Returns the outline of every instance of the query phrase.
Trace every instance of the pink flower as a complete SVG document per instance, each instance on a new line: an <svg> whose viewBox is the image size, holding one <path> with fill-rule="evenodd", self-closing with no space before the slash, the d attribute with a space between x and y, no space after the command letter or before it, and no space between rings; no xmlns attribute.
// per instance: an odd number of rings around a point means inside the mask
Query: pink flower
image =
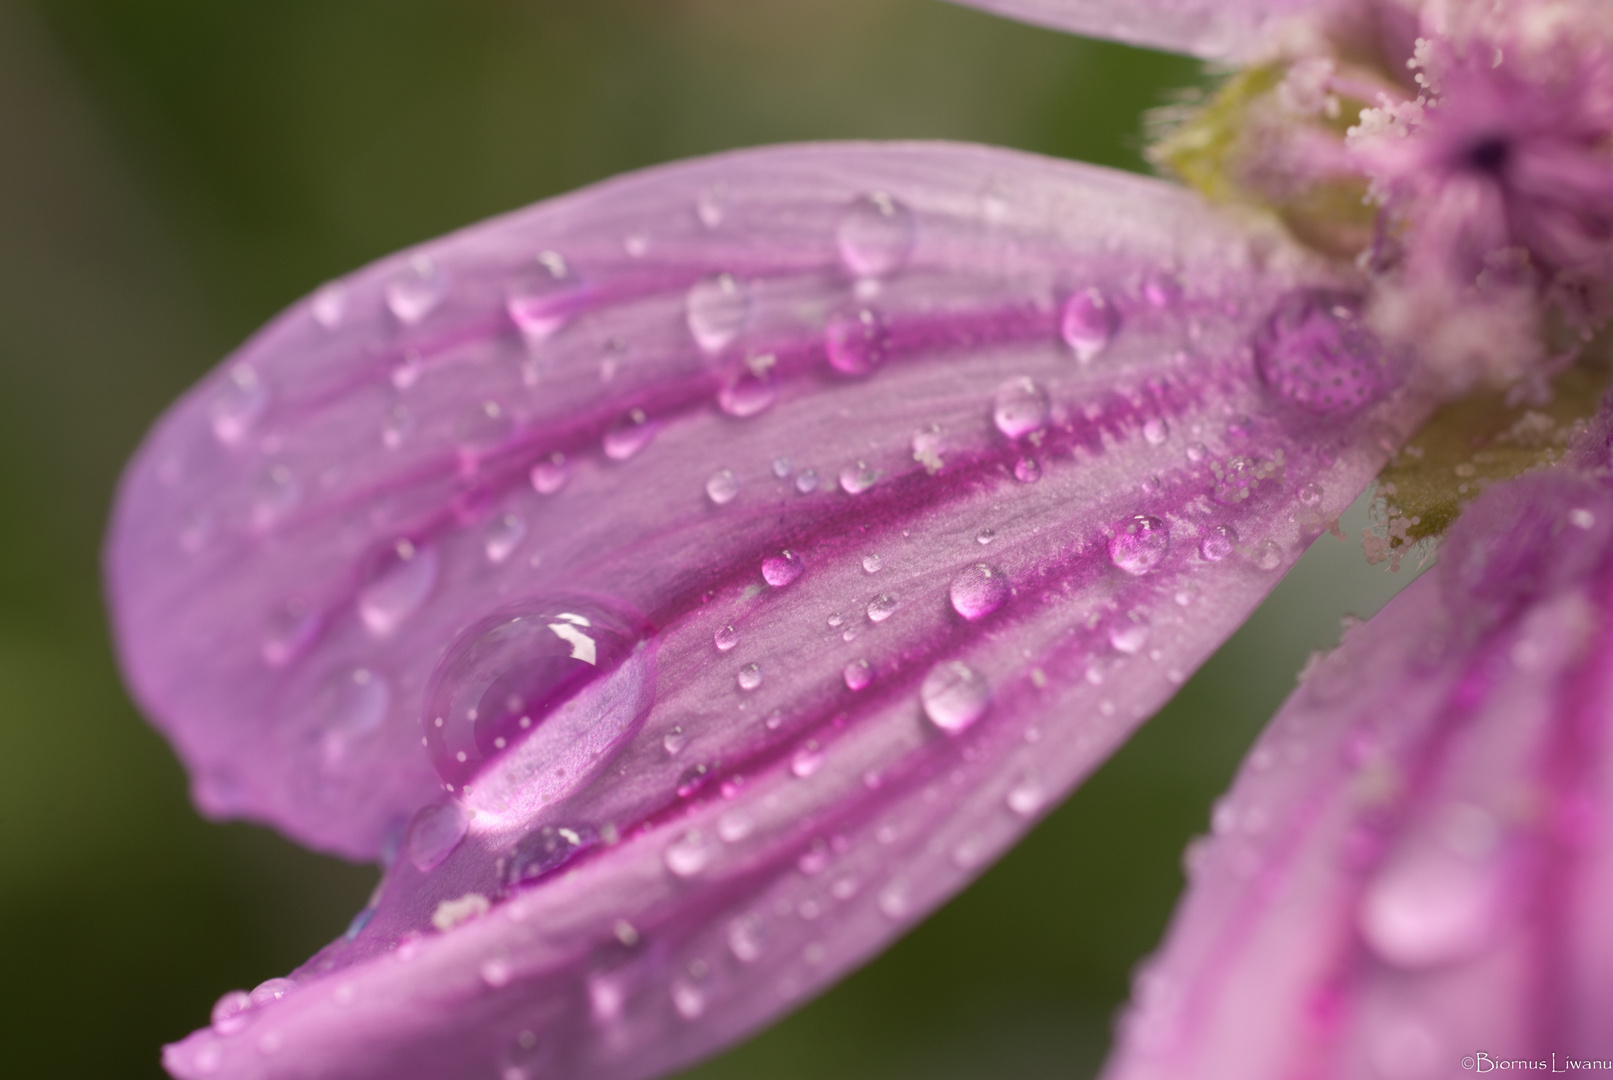
<svg viewBox="0 0 1613 1080"><path fill-rule="evenodd" d="M1610 25L1595 3L996 0L981 7L1254 66L1161 144L1161 158L1233 211L1175 185L997 150L946 144L830 144L736 153L632 175L424 244L325 287L265 328L159 422L124 479L106 556L118 641L129 683L190 767L205 812L268 821L312 846L387 864L385 882L348 932L287 979L220 999L211 1026L166 1050L175 1077L649 1077L710 1053L826 986L969 882L1169 697L1440 403L1475 386L1504 385L1536 402L1608 318ZM1494 486L1451 533L1440 565L1311 674L1253 752L1194 864L1194 882L1160 955L1139 979L1113 1077L1439 1077L1494 1061L1613 1055L1613 876L1605 629L1613 580L1607 422L1598 421L1547 472Z"/></svg>

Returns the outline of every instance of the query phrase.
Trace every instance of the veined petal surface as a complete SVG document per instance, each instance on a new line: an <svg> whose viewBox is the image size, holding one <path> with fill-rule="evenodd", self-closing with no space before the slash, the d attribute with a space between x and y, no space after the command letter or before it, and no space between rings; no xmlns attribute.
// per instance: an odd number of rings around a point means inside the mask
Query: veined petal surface
<svg viewBox="0 0 1613 1080"><path fill-rule="evenodd" d="M1272 43L1269 32L1297 16L1331 16L1341 5L1331 0L951 0L1017 19L1081 35L1217 60L1247 59Z"/></svg>
<svg viewBox="0 0 1613 1080"><path fill-rule="evenodd" d="M1563 471L1527 477L1492 490L1456 525L1436 571L1416 582L1370 623L1348 630L1342 648L1314 668L1254 748L1229 796L1213 811L1213 836L1189 851L1190 888L1159 956L1142 969L1108 1078L1440 1078L1520 1068L1566 1071L1613 1058L1613 811L1613 496L1606 479Z"/></svg>
<svg viewBox="0 0 1613 1080"><path fill-rule="evenodd" d="M204 809L265 819L316 845L391 861L384 887L350 933L296 975L300 989L170 1048L167 1065L179 1076L646 1075L689 1060L756 1026L865 958L975 875L1173 692L1364 485L1423 410L1358 321L1350 281L1272 237L1246 233L1169 184L982 147L818 145L733 154L630 176L496 220L378 263L294 306L163 419L126 478L107 555L122 657L139 696L188 760Z"/></svg>

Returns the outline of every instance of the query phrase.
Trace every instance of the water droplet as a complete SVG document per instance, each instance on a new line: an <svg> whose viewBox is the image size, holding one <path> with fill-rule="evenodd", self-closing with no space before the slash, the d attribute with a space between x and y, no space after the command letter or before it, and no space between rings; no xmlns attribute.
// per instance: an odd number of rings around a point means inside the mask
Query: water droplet
<svg viewBox="0 0 1613 1080"><path fill-rule="evenodd" d="M794 469L793 463L789 457L780 455L774 458L771 464L771 471L776 478L781 480L786 479L793 473Z"/></svg>
<svg viewBox="0 0 1613 1080"><path fill-rule="evenodd" d="M404 325L415 325L435 310L447 294L448 284L446 276L437 267L430 257L424 254L417 254L410 259L407 265L394 273L385 286L385 301L389 310Z"/></svg>
<svg viewBox="0 0 1613 1080"><path fill-rule="evenodd" d="M948 660L936 665L926 676L920 688L920 700L925 714L937 727L949 734L958 734L977 722L986 712L990 702L990 688L984 676L960 660Z"/></svg>
<svg viewBox="0 0 1613 1080"><path fill-rule="evenodd" d="M681 878L690 878L700 873L709 865L714 852L703 836L698 831L690 831L666 848L663 854L663 862L672 873Z"/></svg>
<svg viewBox="0 0 1613 1080"><path fill-rule="evenodd" d="M439 562L435 547L429 545L417 546L409 539L400 539L377 561L369 583L359 591L357 599L358 614L366 627L376 637L388 637L425 602L436 582Z"/></svg>
<svg viewBox="0 0 1613 1080"><path fill-rule="evenodd" d="M347 287L341 281L334 281L323 286L314 293L310 302L310 310L316 322L327 331L335 330L345 318L348 301Z"/></svg>
<svg viewBox="0 0 1613 1080"><path fill-rule="evenodd" d="M558 492L564 487L570 478L571 468L566 456L561 451L553 451L533 465L529 474L530 481L535 491L546 495Z"/></svg>
<svg viewBox="0 0 1613 1080"><path fill-rule="evenodd" d="M643 409L634 408L612 423L603 436L602 447L606 456L612 460L623 461L633 456L643 449L654 437L657 425L650 421Z"/></svg>
<svg viewBox="0 0 1613 1080"><path fill-rule="evenodd" d="M256 986L251 992L250 997L254 1007L259 1007L279 1000L296 990L296 983L290 979L282 977L275 977L264 981Z"/></svg>
<svg viewBox="0 0 1613 1080"><path fill-rule="evenodd" d="M255 425L267 408L269 396L255 370L249 364L237 363L227 371L207 402L207 413L213 433L222 444L237 445Z"/></svg>
<svg viewBox="0 0 1613 1080"><path fill-rule="evenodd" d="M468 831L469 821L461 808L455 803L447 802L430 805L416 813L409 826L405 842L405 851L411 863L422 872L429 872L444 861L460 843Z"/></svg>
<svg viewBox="0 0 1613 1080"><path fill-rule="evenodd" d="M1108 638L1112 647L1122 654L1135 655L1145 646L1151 635L1151 627L1146 615L1141 611L1133 610L1111 624L1108 630Z"/></svg>
<svg viewBox="0 0 1613 1080"><path fill-rule="evenodd" d="M1255 565L1263 571L1273 571L1279 568L1283 562L1283 556L1282 551L1278 544L1270 538L1266 538L1255 544L1251 557Z"/></svg>
<svg viewBox="0 0 1613 1080"><path fill-rule="evenodd" d="M819 485L819 477L815 469L809 467L801 470L796 476L794 485L799 494L808 494L816 490Z"/></svg>
<svg viewBox="0 0 1613 1080"><path fill-rule="evenodd" d="M1008 792L1005 799L1007 805L1012 812L1021 816L1030 816L1036 813L1046 804L1047 794L1043 785L1037 777L1029 775L1020 779Z"/></svg>
<svg viewBox="0 0 1613 1080"><path fill-rule="evenodd" d="M255 525L261 529L267 529L285 517L301 503L303 495L303 486L288 467L283 464L276 464L271 466L260 476L253 489L252 517Z"/></svg>
<svg viewBox="0 0 1613 1080"><path fill-rule="evenodd" d="M597 831L587 826L566 826L544 825L524 836L516 845L507 865L506 884L513 887L534 881L559 869L583 852L598 845L600 841Z"/></svg>
<svg viewBox="0 0 1613 1080"><path fill-rule="evenodd" d="M692 982L684 978L680 977L673 980L670 989L670 995L675 1009L682 1018L689 1021L697 1020L706 1010L706 998L704 992Z"/></svg>
<svg viewBox="0 0 1613 1080"><path fill-rule="evenodd" d="M760 920L753 916L743 916L734 920L729 927L727 939L730 950L740 962L750 964L760 957L762 948Z"/></svg>
<svg viewBox="0 0 1613 1080"><path fill-rule="evenodd" d="M1039 480L1042 474L1042 469L1036 459L1029 457L1022 457L1016 463L1013 470L1015 479L1023 483L1033 483Z"/></svg>
<svg viewBox="0 0 1613 1080"><path fill-rule="evenodd" d="M910 209L887 193L873 192L858 199L842 217L837 230L837 242L842 262L853 275L860 277L883 277L901 268L909 258L916 238L916 222Z"/></svg>
<svg viewBox="0 0 1613 1080"><path fill-rule="evenodd" d="M397 450L412 433L416 426L413 414L405 406L397 405L389 409L382 425L381 438L383 446L390 450Z"/></svg>
<svg viewBox="0 0 1613 1080"><path fill-rule="evenodd" d="M883 622L892 616L901 604L893 594L884 593L873 598L867 605L866 612L869 621L876 623Z"/></svg>
<svg viewBox="0 0 1613 1080"><path fill-rule="evenodd" d="M790 767L792 774L798 778L804 779L814 774L822 764L824 759L824 752L816 740L810 740L799 748L792 754Z"/></svg>
<svg viewBox="0 0 1613 1080"><path fill-rule="evenodd" d="M1151 445L1156 446L1164 444L1168 438L1169 428L1167 422L1161 418L1151 418L1142 425L1142 433L1146 442Z"/></svg>
<svg viewBox="0 0 1613 1080"><path fill-rule="evenodd" d="M1350 294L1326 290L1301 290L1289 294L1277 306L1253 341L1257 368L1264 383L1281 399L1313 415L1340 417L1352 414L1385 393L1391 382L1382 345L1361 317L1361 300Z"/></svg>
<svg viewBox="0 0 1613 1080"><path fill-rule="evenodd" d="M1169 548L1169 529L1160 519L1146 515L1137 515L1116 527L1116 534L1108 541L1108 552L1111 560L1116 567L1132 575L1145 574L1157 567L1164 558Z"/></svg>
<svg viewBox="0 0 1613 1080"><path fill-rule="evenodd" d="M1311 482L1302 486L1297 493L1298 499L1302 505L1314 508L1321 504L1323 497L1323 491L1319 483Z"/></svg>
<svg viewBox="0 0 1613 1080"><path fill-rule="evenodd" d="M686 296L686 323L699 348L709 354L720 352L735 340L744 328L750 314L751 302L749 290L732 276L725 273L703 279L692 285Z"/></svg>
<svg viewBox="0 0 1613 1080"><path fill-rule="evenodd" d="M997 535L994 529L987 527L983 527L977 533L975 538L978 544L985 546L991 544Z"/></svg>
<svg viewBox="0 0 1613 1080"><path fill-rule="evenodd" d="M974 621L984 618L998 610L1009 598L1011 589L1007 576L1002 571L984 563L977 563L965 569L955 576L949 588L949 596L953 609L967 620Z"/></svg>
<svg viewBox="0 0 1613 1080"><path fill-rule="evenodd" d="M674 726L662 739L663 750L670 756L675 756L683 750L688 742L688 737L681 726Z"/></svg>
<svg viewBox="0 0 1613 1080"><path fill-rule="evenodd" d="M866 659L857 659L846 664L842 673L845 684L851 691L859 691L865 688L871 683L873 676L872 669Z"/></svg>
<svg viewBox="0 0 1613 1080"><path fill-rule="evenodd" d="M535 344L548 339L566 325L577 311L580 284L561 255L553 251L546 251L539 254L531 264L516 273L506 295L506 309L511 319L529 343Z"/></svg>
<svg viewBox="0 0 1613 1080"><path fill-rule="evenodd" d="M715 229L721 225L726 215L731 197L731 190L727 183L719 181L703 189L697 197L696 204L696 215L707 229Z"/></svg>
<svg viewBox="0 0 1613 1080"><path fill-rule="evenodd" d="M889 351L889 333L885 321L875 310L864 308L852 313L840 313L831 317L825 327L824 338L828 362L836 371L849 376L865 376L885 361Z"/></svg>
<svg viewBox="0 0 1613 1080"><path fill-rule="evenodd" d="M878 477L878 473L865 462L859 461L841 468L839 476L840 487L848 494L857 495L871 488Z"/></svg>
<svg viewBox="0 0 1613 1080"><path fill-rule="evenodd" d="M1208 451L1204 444L1200 442L1194 442L1186 448L1185 455L1190 462L1197 463L1201 462L1208 456Z"/></svg>
<svg viewBox="0 0 1613 1080"><path fill-rule="evenodd" d="M731 625L725 625L714 632L714 641L716 648L720 651L726 652L736 647L739 641L739 632Z"/></svg>
<svg viewBox="0 0 1613 1080"><path fill-rule="evenodd" d="M726 843L739 843L754 833L755 822L744 809L735 809L724 814L717 823L718 836Z"/></svg>
<svg viewBox="0 0 1613 1080"><path fill-rule="evenodd" d="M706 494L715 505L722 506L733 500L738 494L740 485L738 480L731 470L723 469L714 474L706 481L705 488Z"/></svg>
<svg viewBox="0 0 1613 1080"><path fill-rule="evenodd" d="M862 560L862 566L865 572L871 574L878 573L883 567L883 561L881 556L876 553L864 556Z"/></svg>
<svg viewBox="0 0 1613 1080"><path fill-rule="evenodd" d="M775 403L778 393L778 379L769 371L758 373L747 369L738 373L718 391L718 404L724 413L739 418L746 418L760 414Z"/></svg>
<svg viewBox="0 0 1613 1080"><path fill-rule="evenodd" d="M1061 328L1062 337L1081 362L1089 362L1105 350L1119 329L1120 321L1119 312L1102 292L1094 287L1072 295L1066 302L1062 313Z"/></svg>
<svg viewBox="0 0 1613 1080"><path fill-rule="evenodd" d="M805 568L804 561L799 554L789 549L785 549L776 554L766 557L762 564L762 574L765 581L772 587L781 588L788 585L801 576Z"/></svg>
<svg viewBox="0 0 1613 1080"><path fill-rule="evenodd" d="M1183 295L1182 283L1172 274L1167 271L1159 270L1150 274L1145 281L1143 288L1144 296L1151 306L1162 309L1171 307L1180 301Z"/></svg>
<svg viewBox="0 0 1613 1080"><path fill-rule="evenodd" d="M525 538L527 527L523 517L509 512L497 518L489 526L484 537L484 550L487 558L491 563L498 564L505 562Z"/></svg>
<svg viewBox="0 0 1613 1080"><path fill-rule="evenodd" d="M380 727L390 708L392 698L389 680L363 666L337 673L328 678L322 686L316 701L316 709L322 724L322 749L327 765L336 765L345 757L351 743Z"/></svg>
<svg viewBox="0 0 1613 1080"><path fill-rule="evenodd" d="M1494 858L1472 858L1432 845L1419 845L1418 857L1395 857L1373 878L1363 895L1357 915L1362 934L1373 951L1390 964L1407 969L1421 969L1471 957L1492 942L1501 913L1503 889Z"/></svg>
<svg viewBox="0 0 1613 1080"><path fill-rule="evenodd" d="M453 642L428 683L422 720L428 751L439 775L450 784L463 785L484 762L503 752L594 679L609 673L631 654L644 635L629 618L592 600L551 598L529 600L473 624Z"/></svg>
<svg viewBox="0 0 1613 1080"><path fill-rule="evenodd" d="M210 1019L212 1029L219 1034L224 1035L232 1034L243 1029L250 1018L248 1014L253 1006L250 996L246 991L235 990L223 994L212 1008Z"/></svg>
<svg viewBox="0 0 1613 1080"><path fill-rule="evenodd" d="M763 674L758 663L750 663L741 668L737 674L736 681L740 689L747 692L757 689L763 681Z"/></svg>
<svg viewBox="0 0 1613 1080"><path fill-rule="evenodd" d="M473 464L477 458L495 450L508 439L513 429L513 424L509 416L497 401L489 399L467 407L460 415L455 427L455 436L463 461Z"/></svg>
<svg viewBox="0 0 1613 1080"><path fill-rule="evenodd" d="M1239 538L1235 530L1231 525L1217 525L1208 529L1200 543L1200 553L1203 558L1212 562L1218 562L1231 555Z"/></svg>
<svg viewBox="0 0 1613 1080"><path fill-rule="evenodd" d="M1047 393L1027 377L1016 377L1004 381L994 394L993 421L998 430L1010 439L1016 439L1041 429L1047 422L1050 407Z"/></svg>

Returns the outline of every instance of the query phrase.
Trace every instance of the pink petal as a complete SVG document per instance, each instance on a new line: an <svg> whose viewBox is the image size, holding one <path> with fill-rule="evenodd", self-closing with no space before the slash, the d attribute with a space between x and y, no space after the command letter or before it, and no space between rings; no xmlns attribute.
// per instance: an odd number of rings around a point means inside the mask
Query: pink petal
<svg viewBox="0 0 1613 1080"><path fill-rule="evenodd" d="M1442 551L1439 570L1416 582L1369 624L1348 631L1342 649L1314 668L1253 750L1229 796L1214 810L1214 836L1188 851L1191 886L1159 956L1140 973L1109 1078L1445 1077L1498 1069L1494 1061L1613 1057L1613 798L1613 747L1609 741L1613 591L1613 498L1604 482L1565 471L1525 478L1492 491L1468 512Z"/></svg>
<svg viewBox="0 0 1613 1080"><path fill-rule="evenodd" d="M1295 17L1327 18L1344 5L1331 0L952 0L1017 19L1077 34L1211 59L1248 59L1273 44L1272 32Z"/></svg>
<svg viewBox="0 0 1613 1080"><path fill-rule="evenodd" d="M638 1077L708 1052L813 993L960 888L1169 696L1369 478L1422 407L1395 391L1400 366L1377 352L1327 271L1271 238L1246 236L1173 187L1121 174L968 146L781 147L654 170L508 216L375 265L289 311L165 417L125 480L108 555L120 649L136 691L186 756L208 811L264 818L313 843L354 855L399 851L374 911L297 976L301 990L170 1050L176 1075L499 1075L503 1066Z"/></svg>

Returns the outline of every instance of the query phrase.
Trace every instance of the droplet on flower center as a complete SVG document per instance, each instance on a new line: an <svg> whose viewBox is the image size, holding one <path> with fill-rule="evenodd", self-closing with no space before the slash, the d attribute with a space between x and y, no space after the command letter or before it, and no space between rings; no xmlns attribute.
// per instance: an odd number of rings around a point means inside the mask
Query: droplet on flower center
<svg viewBox="0 0 1613 1080"><path fill-rule="evenodd" d="M1310 414L1332 418L1351 415L1381 396L1391 385L1382 345L1360 317L1360 300L1353 295L1325 290L1304 290L1292 293L1280 302L1254 340L1257 368L1264 383L1284 401Z"/></svg>

